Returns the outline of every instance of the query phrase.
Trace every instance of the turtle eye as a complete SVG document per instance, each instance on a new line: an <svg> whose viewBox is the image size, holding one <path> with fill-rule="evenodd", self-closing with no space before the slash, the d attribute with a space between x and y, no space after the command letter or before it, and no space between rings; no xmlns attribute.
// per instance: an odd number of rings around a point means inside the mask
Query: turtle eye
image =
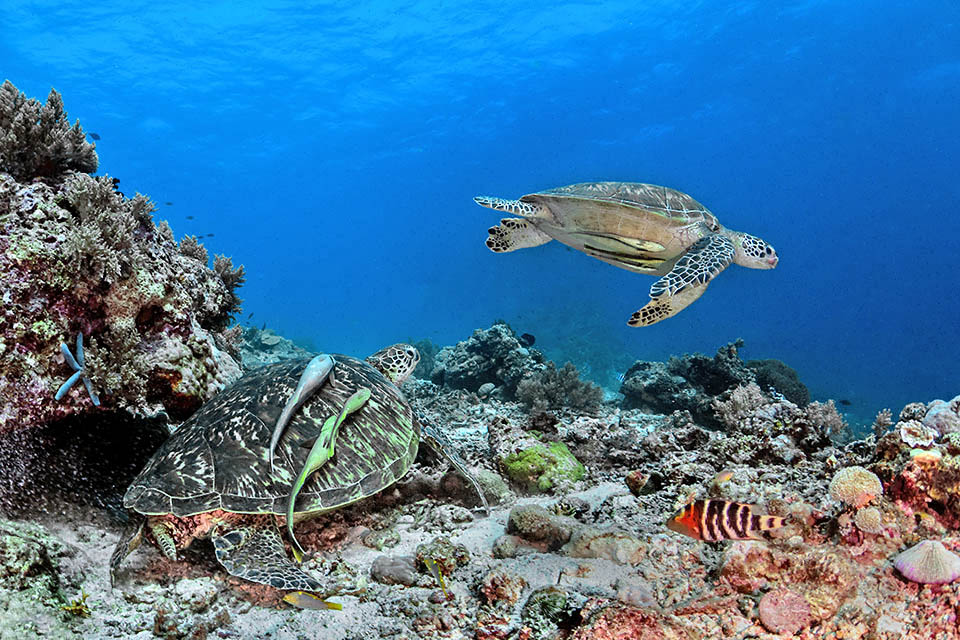
<svg viewBox="0 0 960 640"><path fill-rule="evenodd" d="M771 255L773 252L772 248L769 246L767 246L766 249L766 253L767 255Z"/></svg>

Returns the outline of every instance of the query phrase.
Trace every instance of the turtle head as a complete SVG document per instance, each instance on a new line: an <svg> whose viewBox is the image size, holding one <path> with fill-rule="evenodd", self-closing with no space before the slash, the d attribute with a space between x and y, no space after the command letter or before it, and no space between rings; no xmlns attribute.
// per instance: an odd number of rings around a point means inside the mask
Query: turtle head
<svg viewBox="0 0 960 640"><path fill-rule="evenodd" d="M732 239L735 246L735 252L734 263L746 267L758 269L772 269L776 267L779 259L773 247L760 238L744 233L737 232Z"/></svg>
<svg viewBox="0 0 960 640"><path fill-rule="evenodd" d="M417 349L411 345L403 343L399 343L383 349L368 357L367 362L386 376L393 384L400 384L411 375L420 360L420 355Z"/></svg>

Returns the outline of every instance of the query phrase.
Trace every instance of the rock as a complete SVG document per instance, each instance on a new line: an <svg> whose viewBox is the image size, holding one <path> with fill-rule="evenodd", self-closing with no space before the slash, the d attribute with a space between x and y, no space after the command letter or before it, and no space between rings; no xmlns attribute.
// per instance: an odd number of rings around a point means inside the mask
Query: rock
<svg viewBox="0 0 960 640"><path fill-rule="evenodd" d="M925 415L922 420L923 424L928 427L935 430L940 434L944 434L960 432L960 396L957 396L947 403L941 400L933 401L928 407Z"/></svg>
<svg viewBox="0 0 960 640"><path fill-rule="evenodd" d="M487 603L495 606L508 608L516 604L527 585L526 581L521 577L510 573L502 568L496 568L488 573L482 580L480 591Z"/></svg>
<svg viewBox="0 0 960 640"><path fill-rule="evenodd" d="M612 529L603 529L592 527L583 527L575 531L570 541L560 550L563 554L571 557L590 558L602 558L621 564L637 565L646 555L646 546L630 534Z"/></svg>
<svg viewBox="0 0 960 640"><path fill-rule="evenodd" d="M809 625L812 619L810 607L805 598L787 589L777 589L764 595L759 604L759 614L761 621L768 630L774 633L792 635Z"/></svg>
<svg viewBox="0 0 960 640"><path fill-rule="evenodd" d="M583 466L562 442L553 442L548 445L535 445L524 450L510 454L501 460L501 466L508 477L513 481L529 491L549 492L558 486L566 486L583 478L585 471Z"/></svg>
<svg viewBox="0 0 960 640"><path fill-rule="evenodd" d="M452 543L448 537L438 536L431 542L418 545L416 549L416 565L419 570L430 573L424 561L428 557L436 563L444 576L450 576L458 567L469 565L470 555L465 545Z"/></svg>
<svg viewBox="0 0 960 640"><path fill-rule="evenodd" d="M212 578L203 577L194 579L181 579L175 586L174 591L180 605L195 613L200 613L207 609L217 597L218 589Z"/></svg>
<svg viewBox="0 0 960 640"><path fill-rule="evenodd" d="M382 555L375 559L370 570L371 578L375 581L386 585L398 584L409 586L416 584L418 576L416 568L416 558L412 556L390 556Z"/></svg>
<svg viewBox="0 0 960 640"><path fill-rule="evenodd" d="M444 347L436 356L431 378L434 383L450 388L464 389L476 392L484 385L490 383L502 388L507 397L513 397L520 380L529 373L543 368L544 359L538 350L523 348L506 323L496 323L488 329L475 331L471 338L454 346Z"/></svg>
<svg viewBox="0 0 960 640"><path fill-rule="evenodd" d="M480 398L485 398L491 394L495 390L496 386L493 382L488 382L481 385L478 390L477 393Z"/></svg>
<svg viewBox="0 0 960 640"><path fill-rule="evenodd" d="M650 474L640 470L633 470L626 475L625 480L627 486L633 495L639 497L642 493L650 478Z"/></svg>
<svg viewBox="0 0 960 640"><path fill-rule="evenodd" d="M362 543L366 546L374 549L381 550L394 547L400 542L400 535L393 526L388 528L379 530L372 530L363 535L361 539Z"/></svg>
<svg viewBox="0 0 960 640"><path fill-rule="evenodd" d="M539 505L525 505L513 508L508 516L507 533L515 534L527 540L545 543L550 550L557 550L570 540L574 530L582 526L572 519L551 514L543 507Z"/></svg>
<svg viewBox="0 0 960 640"><path fill-rule="evenodd" d="M617 595L617 599L625 604L636 607L654 607L658 604L651 588L650 584L641 578L637 577L628 582L621 579L616 583Z"/></svg>

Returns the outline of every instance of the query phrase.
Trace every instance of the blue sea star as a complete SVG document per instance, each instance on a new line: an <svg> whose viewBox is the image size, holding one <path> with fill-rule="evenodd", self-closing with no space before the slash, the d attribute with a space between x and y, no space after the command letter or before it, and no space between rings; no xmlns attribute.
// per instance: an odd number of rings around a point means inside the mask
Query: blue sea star
<svg viewBox="0 0 960 640"><path fill-rule="evenodd" d="M85 360L83 348L83 335L81 331L77 336L76 347L76 359L65 342L60 344L61 350L67 363L74 369L75 373L60 387L55 396L55 400L59 401L80 378L87 390L94 405L99 406L100 402L98 397L94 391L90 379L86 374L85 365Z"/></svg>

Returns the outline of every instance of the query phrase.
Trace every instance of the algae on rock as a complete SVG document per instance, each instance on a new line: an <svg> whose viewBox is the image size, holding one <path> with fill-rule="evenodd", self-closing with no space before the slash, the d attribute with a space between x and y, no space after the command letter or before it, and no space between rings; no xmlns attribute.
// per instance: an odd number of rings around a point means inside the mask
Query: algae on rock
<svg viewBox="0 0 960 640"><path fill-rule="evenodd" d="M585 473L585 468L569 450L564 442L552 442L547 445L535 445L524 450L507 455L501 462L503 470L511 480L531 491L549 492L560 486L567 485L582 479Z"/></svg>

